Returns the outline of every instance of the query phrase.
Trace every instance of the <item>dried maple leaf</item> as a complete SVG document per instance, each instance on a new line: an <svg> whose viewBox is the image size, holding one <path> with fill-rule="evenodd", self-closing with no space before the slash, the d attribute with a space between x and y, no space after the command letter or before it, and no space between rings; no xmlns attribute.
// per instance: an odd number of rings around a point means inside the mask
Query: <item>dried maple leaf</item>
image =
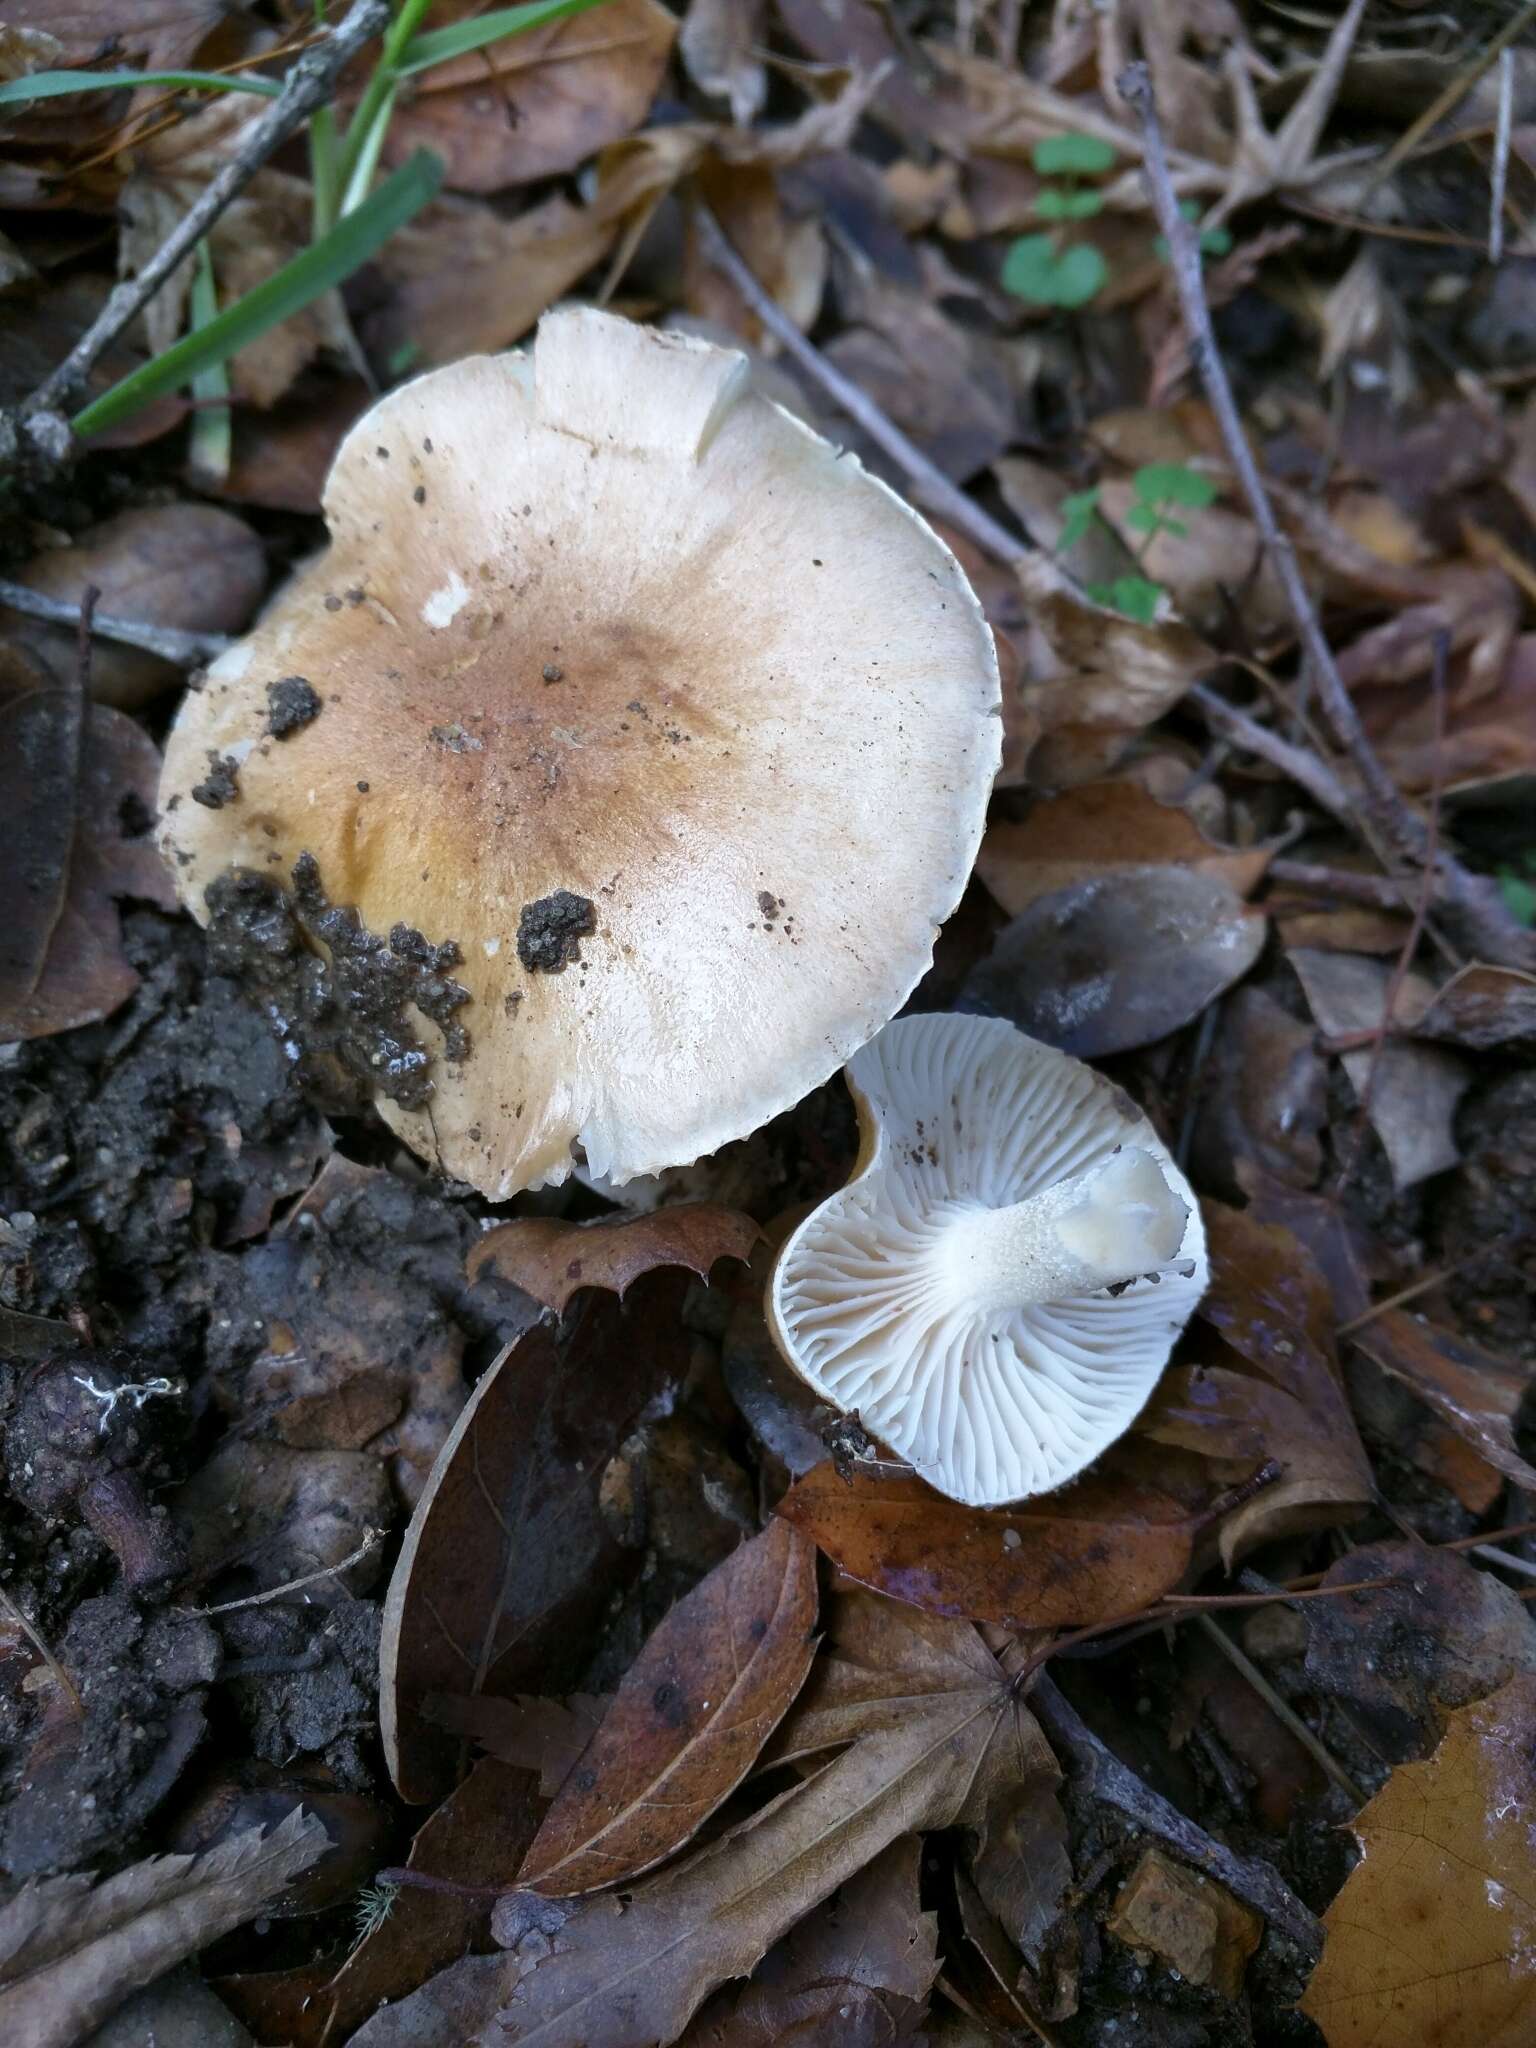
<svg viewBox="0 0 1536 2048"><path fill-rule="evenodd" d="M743 1779L804 1681L814 1652L816 1582L814 1545L777 1520L708 1574L659 1624L622 1682L612 1705L545 1818L518 1874L518 1882L549 1896L572 1896L633 1877L676 1853Z"/></svg>
<svg viewBox="0 0 1536 2048"><path fill-rule="evenodd" d="M509 1952L493 1970L480 1959L457 1965L354 2036L354 2048L391 2048L434 2037L427 2023L452 2010L461 2040L535 2040L544 2048L645 2048L677 2037L708 1992L729 1978L745 1975L793 1924L905 1834L979 1821L995 1791L1038 1758L1044 1738L975 1629L862 1595L835 1604L833 1656L863 1678L862 1719L844 1716L855 1737L841 1755L679 1867L642 1882L622 1902L604 1893L571 1905L517 1892L498 1902L492 1928ZM798 1706L783 1732L793 1748Z"/></svg>
<svg viewBox="0 0 1536 2048"><path fill-rule="evenodd" d="M1336 2048L1524 2048L1536 2032L1536 1855L1529 1818L1536 1793L1531 1760L1536 1747L1536 1677L1525 1673L1483 1700L1456 1713L1432 1758L1400 1765L1352 1824L1361 1846L1361 1861L1324 1917L1328 1945L1302 2000L1302 2007Z"/></svg>
<svg viewBox="0 0 1536 2048"><path fill-rule="evenodd" d="M71 2048L94 2030L133 1991L259 1912L264 1904L318 1860L330 1845L327 1831L316 1817L297 1809L268 1835L252 1828L199 1855L154 1857L130 1866L97 1884L84 1874L52 1878L25 1888L0 1911L0 2037L35 2048Z"/></svg>
<svg viewBox="0 0 1536 2048"><path fill-rule="evenodd" d="M496 1226L477 1242L466 1261L471 1282L491 1272L523 1289L543 1306L559 1314L579 1288L607 1288L622 1297L631 1282L661 1264L684 1267L706 1281L717 1258L747 1261L761 1231L751 1218L711 1203L673 1205L633 1219L604 1220L586 1225L545 1218L518 1219Z"/></svg>

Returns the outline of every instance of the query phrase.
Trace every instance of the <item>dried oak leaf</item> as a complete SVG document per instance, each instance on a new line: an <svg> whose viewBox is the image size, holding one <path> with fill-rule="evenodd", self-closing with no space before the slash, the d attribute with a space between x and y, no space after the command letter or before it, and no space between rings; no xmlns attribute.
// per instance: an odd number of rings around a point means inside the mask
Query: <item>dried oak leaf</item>
<svg viewBox="0 0 1536 2048"><path fill-rule="evenodd" d="M1334 2048L1523 2048L1536 2030L1536 1853L1530 1823L1536 1738L1536 1676L1524 1673L1485 1699L1454 1714L1441 1744L1427 1761L1401 1764L1353 1823L1363 1856L1324 1918L1328 1945L1302 1999L1302 2007Z"/></svg>
<svg viewBox="0 0 1536 2048"><path fill-rule="evenodd" d="M864 1725L841 1755L676 1868L642 1881L621 1901L605 1893L572 1903L512 1892L498 1902L492 1928L508 1951L498 1972L460 1964L459 2039L537 2038L545 2048L644 2048L677 2038L703 1999L725 1980L747 1974L790 1928L903 1835L977 1821L997 1789L1039 1752L1044 1737L974 1629L861 1595L835 1605L831 1656L865 1678ZM386 2048L434 2037L418 2024L413 2007L441 2013L454 1990L452 1970L374 2020L354 2038L354 2048ZM798 1705L780 1733L793 1749Z"/></svg>
<svg viewBox="0 0 1536 2048"><path fill-rule="evenodd" d="M136 1989L251 1917L326 1852L331 1840L320 1820L298 1808L271 1833L248 1829L201 1855L150 1857L96 1884L85 1874L53 1878L25 1888L0 1911L0 2037L36 2048L72 2048Z"/></svg>
<svg viewBox="0 0 1536 2048"><path fill-rule="evenodd" d="M690 1341L680 1322L685 1276L665 1270L636 1283L626 1304L588 1288L561 1325L540 1324L502 1352L477 1385L433 1467L415 1511L388 1591L381 1654L381 1727L388 1767L402 1797L415 1804L445 1792L454 1781L455 1745L420 1712L429 1694L514 1695L536 1685L555 1692L575 1681L589 1645L589 1633L641 1559L620 1546L599 1505L600 1476L647 1406L685 1374Z"/></svg>
<svg viewBox="0 0 1536 2048"><path fill-rule="evenodd" d="M11 676L0 674L0 988L0 1040L51 1035L108 1016L132 994L140 979L121 947L116 899L134 896L173 909L175 892L147 833L154 814L160 760L152 741L130 718L103 706L86 705L75 688L28 687L41 673L22 660L18 695L5 694Z"/></svg>
<svg viewBox="0 0 1536 2048"><path fill-rule="evenodd" d="M1202 1511L1160 1482L1162 1462L1134 1446L1114 1449L1091 1472L1060 1491L998 1509L975 1508L946 1498L915 1477L882 1478L857 1469L847 1481L826 1461L787 1491L776 1511L810 1536L853 1580L933 1613L995 1623L1013 1629L1085 1625L1136 1609L1175 1587L1189 1566Z"/></svg>
<svg viewBox="0 0 1536 2048"><path fill-rule="evenodd" d="M966 977L958 1008L1007 1018L1028 1034L1081 1058L1096 1058L1150 1044L1189 1023L1252 968L1264 946L1267 926L1262 914L1248 910L1221 876L1177 866L1149 866L1100 875L1038 897L1000 933L991 953Z"/></svg>
<svg viewBox="0 0 1536 2048"><path fill-rule="evenodd" d="M519 1287L546 1308L560 1314L578 1288L605 1288L622 1297L637 1278L661 1265L682 1266L707 1281L714 1262L723 1257L746 1262L761 1231L751 1217L709 1203L669 1206L635 1218L573 1224L546 1218L517 1219L492 1228L472 1248L466 1266L472 1283L489 1271Z"/></svg>
<svg viewBox="0 0 1536 2048"><path fill-rule="evenodd" d="M707 1575L661 1622L626 1675L607 1714L550 1809L518 1872L518 1884L551 1896L572 1896L635 1877L679 1850L743 1779L806 1678L815 1649L816 1575L814 1546L786 1523L776 1520Z"/></svg>
<svg viewBox="0 0 1536 2048"><path fill-rule="evenodd" d="M1260 1223L1252 1214L1209 1201L1203 1204L1213 1280L1196 1316L1223 1340L1230 1358L1218 1364L1177 1367L1165 1376L1136 1430L1152 1440L1246 1468L1257 1458L1274 1458L1283 1468L1280 1480L1228 1515L1219 1541L1226 1566L1258 1543L1280 1535L1350 1521L1374 1495L1372 1474L1339 1379L1333 1346L1334 1308L1328 1284L1299 1239L1283 1228Z"/></svg>
<svg viewBox="0 0 1536 2048"><path fill-rule="evenodd" d="M1214 845L1185 810L1160 802L1133 781L1111 780L1088 784L1034 803L1022 823L994 823L985 834L976 869L987 888L1010 916L1017 916L1038 898L1082 882L1124 877L1150 867L1179 866L1220 879L1239 896L1248 896L1263 877L1273 853L1271 848L1239 849Z"/></svg>
<svg viewBox="0 0 1536 2048"><path fill-rule="evenodd" d="M1536 1470L1518 1453L1514 1432L1516 1417L1533 1384L1531 1374L1462 1337L1400 1310L1385 1310L1350 1339L1378 1366L1404 1384L1487 1463L1522 1487L1536 1492Z"/></svg>
<svg viewBox="0 0 1536 2048"><path fill-rule="evenodd" d="M492 67L480 53L438 64L417 80L415 94L393 114L384 148L384 160L391 168L425 145L443 158L445 184L456 190L486 194L567 172L640 125L658 88L679 25L658 0L609 0L601 9L530 30L497 46Z"/></svg>

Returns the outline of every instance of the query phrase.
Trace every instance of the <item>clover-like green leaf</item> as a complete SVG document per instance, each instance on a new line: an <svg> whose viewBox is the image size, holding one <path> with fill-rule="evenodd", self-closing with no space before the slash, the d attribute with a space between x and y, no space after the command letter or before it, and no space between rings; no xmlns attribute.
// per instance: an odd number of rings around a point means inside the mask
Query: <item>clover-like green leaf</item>
<svg viewBox="0 0 1536 2048"><path fill-rule="evenodd" d="M1067 550L1079 544L1089 531L1097 511L1099 496L1099 488L1093 487L1080 492L1069 494L1061 503L1062 523L1057 546L1061 550Z"/></svg>
<svg viewBox="0 0 1536 2048"><path fill-rule="evenodd" d="M1032 152L1033 167L1043 175L1067 174L1071 175L1100 174L1112 168L1116 161L1116 152L1112 145L1098 138L1080 134L1069 133L1043 138L1034 145Z"/></svg>
<svg viewBox="0 0 1536 2048"><path fill-rule="evenodd" d="M1141 504L1155 507L1172 504L1199 509L1211 505L1218 496L1217 488L1208 477L1184 464L1174 463L1153 463L1138 469L1132 479L1135 496Z"/></svg>
<svg viewBox="0 0 1536 2048"><path fill-rule="evenodd" d="M1164 593L1161 586L1143 577L1127 574L1106 583L1090 583L1085 586L1088 595L1097 603L1120 612L1139 623L1150 624L1155 622L1159 605Z"/></svg>
<svg viewBox="0 0 1536 2048"><path fill-rule="evenodd" d="M1076 244L1064 251L1057 262L1055 274L1055 298L1050 302L1065 308L1075 308L1090 302L1097 294L1107 279L1107 265L1099 250L1090 244Z"/></svg>

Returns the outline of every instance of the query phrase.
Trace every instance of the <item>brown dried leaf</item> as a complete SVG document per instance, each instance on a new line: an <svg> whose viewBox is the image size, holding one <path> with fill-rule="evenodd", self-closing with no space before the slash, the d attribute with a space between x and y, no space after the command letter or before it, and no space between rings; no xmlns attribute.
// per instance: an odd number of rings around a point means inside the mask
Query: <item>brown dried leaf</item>
<svg viewBox="0 0 1536 2048"><path fill-rule="evenodd" d="M641 1558L620 1548L598 1506L600 1475L647 1405L686 1371L688 1340L680 1321L684 1276L664 1271L637 1284L627 1305L589 1289L560 1326L539 1325L502 1353L479 1382L437 1460L414 1513L386 1600L381 1658L381 1725L386 1757L400 1795L415 1804L448 1789L453 1782L455 1745L422 1717L427 1696L459 1693L513 1695L536 1684L554 1691L574 1681L588 1648L589 1632Z"/></svg>
<svg viewBox="0 0 1536 2048"><path fill-rule="evenodd" d="M1060 795L1035 801L1022 823L994 823L986 833L976 865L982 881L1010 916L1017 916L1039 897L1081 882L1120 876L1147 867L1180 866L1224 880L1238 896L1248 896L1264 875L1272 855L1272 848L1234 849L1213 844L1184 810L1158 801L1133 781L1116 780L1084 784Z"/></svg>
<svg viewBox="0 0 1536 2048"><path fill-rule="evenodd" d="M388 1528L396 1514L384 1465L370 1453L296 1450L231 1434L172 1498L176 1513L191 1537L191 1568L200 1582L229 1569L238 1569L255 1590L266 1590L338 1564L358 1550L369 1530ZM342 1577L323 1578L307 1589L309 1602L323 1606L371 1588L382 1561L377 1551Z"/></svg>
<svg viewBox="0 0 1536 2048"><path fill-rule="evenodd" d="M1453 1129L1456 1109L1472 1075L1456 1054L1388 1037L1379 1050L1370 1046L1342 1055L1343 1064L1358 1097L1370 1078L1369 1119L1385 1150L1398 1191L1457 1164L1460 1154ZM1379 1027L1394 980L1394 970L1382 961L1297 947L1287 953L1320 1029L1335 1037ZM1399 1002L1419 1007L1429 995L1428 986L1409 974L1400 985Z"/></svg>
<svg viewBox="0 0 1536 2048"><path fill-rule="evenodd" d="M1201 1081L1191 1157L1198 1182L1231 1199L1242 1199L1239 1167L1246 1164L1303 1190L1316 1184L1324 1162L1320 1135L1328 1114L1326 1065L1316 1049L1316 1033L1261 988L1249 985L1236 991L1221 1013L1216 1042Z"/></svg>
<svg viewBox="0 0 1536 2048"><path fill-rule="evenodd" d="M303 377L276 406L264 412L245 407L234 415L232 457L228 474L215 485L201 486L227 502L311 515L319 514L322 489L341 439L371 401L368 389L358 377Z"/></svg>
<svg viewBox="0 0 1536 2048"><path fill-rule="evenodd" d="M1516 1450L1514 1422L1532 1383L1531 1374L1461 1337L1400 1310L1384 1310L1351 1339L1377 1366L1405 1384L1488 1463L1523 1487L1536 1492L1536 1471Z"/></svg>
<svg viewBox="0 0 1536 2048"><path fill-rule="evenodd" d="M21 571L18 580L41 594L78 604L88 585L99 590L99 612L151 624L205 632L238 632L249 621L267 586L266 556L257 535L235 515L207 505L178 503L136 508L84 530L73 544L40 553ZM92 657L92 693L103 702L133 708L180 680L176 666L142 650L97 640ZM75 638L72 629L16 618L0 609L4 630L25 641L62 680L74 674Z"/></svg>
<svg viewBox="0 0 1536 2048"><path fill-rule="evenodd" d="M1221 876L1184 867L1149 866L1084 881L1039 897L1000 934L990 955L973 969L962 987L959 1008L1007 1018L1028 1034L1083 1059L1146 1046L1187 1024L1251 969L1265 943L1266 920L1246 908Z"/></svg>
<svg viewBox="0 0 1536 2048"><path fill-rule="evenodd" d="M155 811L159 754L144 731L125 715L102 706L83 706L75 688L29 688L44 672L13 657L0 681L0 1022L0 1040L47 1036L108 1016L134 992L140 978L122 950L116 899L135 896L173 909L175 892L147 832ZM4 694L12 677L24 686L15 697Z"/></svg>
<svg viewBox="0 0 1536 2048"><path fill-rule="evenodd" d="M407 1885L401 1887L387 1921L365 1937L319 1994L308 2000L291 2035L295 2048L319 2048L323 2039L344 2040L382 2004L409 1995L429 1976L484 1941L490 1901ZM417 1832L405 1867L416 1873L472 1888L505 1883L536 1828L539 1810L528 1774L486 1756Z"/></svg>
<svg viewBox="0 0 1536 2048"><path fill-rule="evenodd" d="M111 50L114 63L153 69L173 68L190 64L206 36L227 15L222 0L6 0L6 27L42 29L61 46L48 61L70 67L101 61L103 50Z"/></svg>
<svg viewBox="0 0 1536 2048"><path fill-rule="evenodd" d="M567 172L640 125L660 82L678 25L657 0L607 0L602 9L551 23L500 43L491 53L477 53L435 66L417 79L415 95L395 111L384 147L384 161L393 168L424 145L444 159L444 184L462 192L489 193Z"/></svg>
<svg viewBox="0 0 1536 2048"><path fill-rule="evenodd" d="M492 1228L472 1248L466 1266L472 1282L491 1272L523 1289L543 1306L560 1314L578 1288L605 1288L622 1297L632 1282L659 1266L682 1266L707 1281L715 1261L724 1257L747 1262L761 1231L749 1216L713 1204L699 1203L663 1208L632 1219L605 1220L585 1226L548 1218L518 1219Z"/></svg>
<svg viewBox="0 0 1536 2048"><path fill-rule="evenodd" d="M1273 1457L1282 1465L1282 1479L1225 1518L1220 1546L1226 1566L1258 1543L1292 1531L1350 1521L1373 1496L1373 1477L1338 1377L1333 1348L1334 1311L1329 1287L1299 1239L1244 1212L1209 1201L1203 1203L1213 1281L1196 1314L1222 1337L1248 1370L1226 1366L1175 1368L1165 1379L1136 1430L1154 1440L1226 1461Z"/></svg>
<svg viewBox="0 0 1536 2048"><path fill-rule="evenodd" d="M1172 1589L1188 1567L1201 1513L1149 1477L1150 1456L1113 1449L1094 1471L1059 1492L998 1509L974 1509L939 1495L917 1478L880 1478L856 1469L850 1481L841 1480L829 1462L820 1465L789 1489L776 1510L805 1532L854 1580L934 1614L991 1622L1013 1629L1082 1625L1134 1610Z"/></svg>
<svg viewBox="0 0 1536 2048"><path fill-rule="evenodd" d="M299 1809L270 1833L247 1830L199 1856L157 1856L132 1865L98 1884L82 1874L48 1879L25 1888L0 1911L0 2036L35 2048L72 2048L136 1989L251 1917L326 1852L330 1838L320 1821Z"/></svg>
<svg viewBox="0 0 1536 2048"><path fill-rule="evenodd" d="M522 1695L507 1699L482 1696L434 1696L425 1703L425 1713L435 1724L469 1740L504 1763L538 1774L540 1797L550 1801L558 1794L588 1745L612 1702L609 1695L573 1694L561 1700Z"/></svg>
<svg viewBox="0 0 1536 2048"><path fill-rule="evenodd" d="M841 1756L677 1868L641 1883L623 1903L603 1894L570 1905L512 1893L496 1907L494 1931L509 1950L498 1985L476 1979L478 2025L489 2030L494 2012L510 2034L536 2037L549 2048L643 2048L677 2037L704 1997L721 1982L747 1973L792 1925L903 1835L978 1819L989 1797L1043 1741L1026 1706L1011 1697L1007 1679L972 1627L896 1610L869 1629L866 1609L891 1605L862 1596L832 1616L840 1654L862 1659L872 1695L869 1727ZM375 2048L416 2039L409 1999L356 2036L354 2048ZM441 1991L429 1984L425 2002L440 2002ZM874 1669L871 1653L889 1660Z"/></svg>
<svg viewBox="0 0 1536 2048"><path fill-rule="evenodd" d="M1044 1941L1056 1922L1073 1875L1068 1826L1059 1795L1059 1773L1048 1768L1001 1792L989 1811L980 1832L972 1866L976 1885L989 1910L1032 1968L1039 1968Z"/></svg>
<svg viewBox="0 0 1536 2048"><path fill-rule="evenodd" d="M909 1835L882 1852L821 1910L806 1917L768 1953L746 1988L725 1990L701 2012L684 2038L684 2048L776 2048L779 2042L835 2040L843 2048L880 2048L908 2037L920 2019L938 1968L936 1915L919 1910L921 1844Z"/></svg>
<svg viewBox="0 0 1536 2048"><path fill-rule="evenodd" d="M1016 573L1034 624L1037 651L1025 686L1027 702L1045 733L1029 757L1030 780L1038 786L1061 787L1098 779L1119 763L1139 732L1172 709L1192 683L1214 666L1216 657L1202 639L1172 615L1146 626L1091 602L1049 557L1037 551L1024 559Z"/></svg>
<svg viewBox="0 0 1536 2048"><path fill-rule="evenodd" d="M1332 2048L1470 2048L1522 2048L1536 2029L1536 1976L1527 1965L1536 1945L1536 1861L1529 1818L1536 1791L1530 1760L1536 1752L1536 1677L1526 1674L1453 1716L1442 1743L1428 1761L1401 1764L1353 1823L1362 1859L1325 1916L1328 1943L1301 2007L1322 2029Z"/></svg>
<svg viewBox="0 0 1536 2048"><path fill-rule="evenodd" d="M679 38L678 51L688 76L706 96L727 101L734 125L747 129L762 109L767 93L767 71L755 48L763 33L764 0L691 0Z"/></svg>
<svg viewBox="0 0 1536 2048"><path fill-rule="evenodd" d="M552 1896L571 1896L630 1879L676 1853L743 1779L806 1677L814 1651L816 1578L814 1546L786 1523L775 1521L706 1576L662 1621L623 1680L611 1707L541 1826L518 1874L518 1883Z"/></svg>
<svg viewBox="0 0 1536 2048"><path fill-rule="evenodd" d="M1462 968L1435 992L1410 1027L1415 1036L1443 1040L1477 1051L1536 1040L1536 977L1515 969L1474 963Z"/></svg>

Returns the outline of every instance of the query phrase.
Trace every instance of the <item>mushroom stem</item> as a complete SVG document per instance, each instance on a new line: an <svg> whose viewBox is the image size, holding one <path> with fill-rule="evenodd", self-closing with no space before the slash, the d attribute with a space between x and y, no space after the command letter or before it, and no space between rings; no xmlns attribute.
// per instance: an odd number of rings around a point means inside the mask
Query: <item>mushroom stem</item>
<svg viewBox="0 0 1536 2048"><path fill-rule="evenodd" d="M1125 1284L1168 1263L1182 1245L1190 1210L1168 1184L1154 1155L1138 1147L1122 1147L1106 1162L1003 1209L971 1209L954 1221L945 1241L953 1281L972 1299L998 1309L1089 1294Z"/></svg>

